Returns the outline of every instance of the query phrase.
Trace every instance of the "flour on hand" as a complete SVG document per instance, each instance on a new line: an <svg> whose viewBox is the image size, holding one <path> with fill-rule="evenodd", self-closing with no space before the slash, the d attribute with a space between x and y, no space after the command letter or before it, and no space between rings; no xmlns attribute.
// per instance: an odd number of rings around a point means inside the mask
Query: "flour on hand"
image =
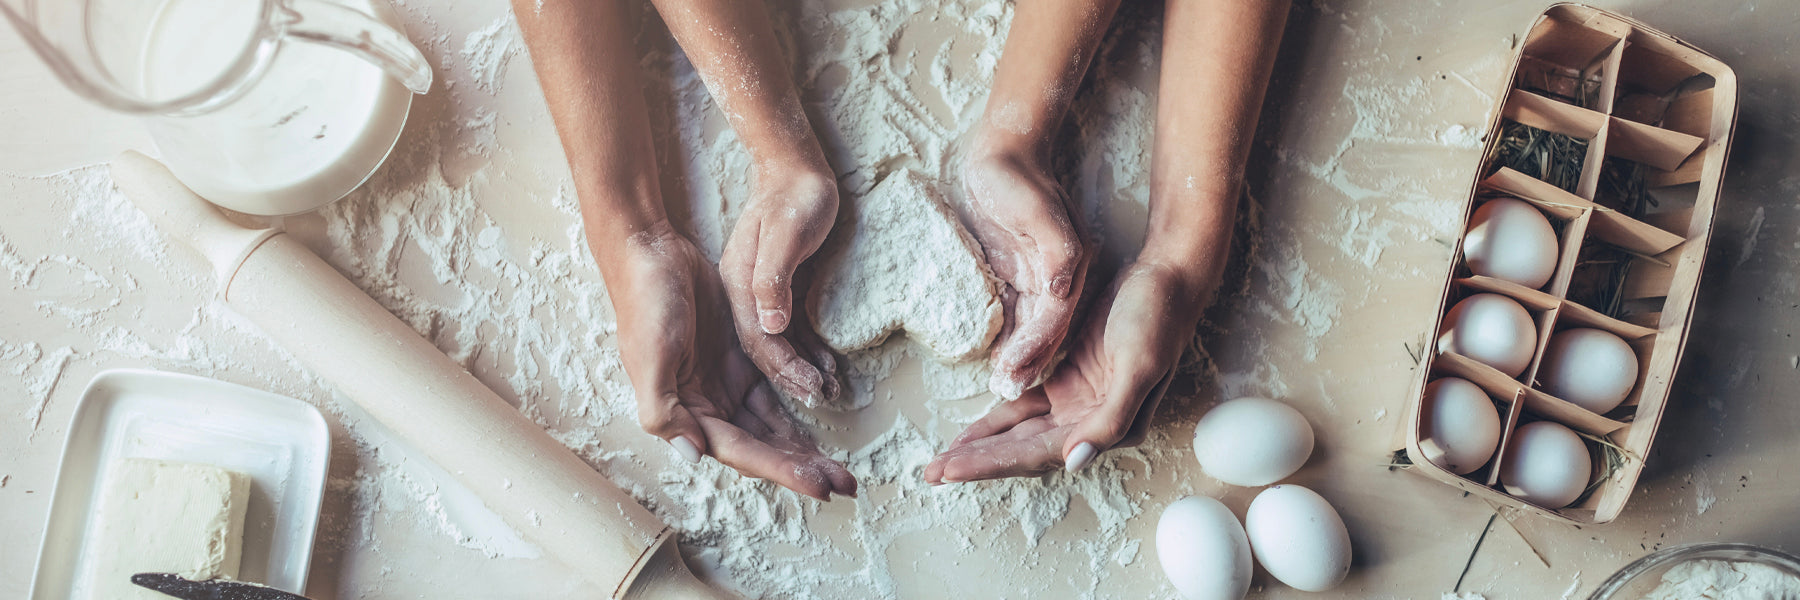
<svg viewBox="0 0 1800 600"><path fill-rule="evenodd" d="M945 202L935 182L912 170L892 174L861 198L847 204L852 218L841 226L821 254L820 268L808 306L820 337L839 353L871 348L899 329L943 359L959 362L979 357L999 332L1003 316L994 279L978 247Z"/></svg>

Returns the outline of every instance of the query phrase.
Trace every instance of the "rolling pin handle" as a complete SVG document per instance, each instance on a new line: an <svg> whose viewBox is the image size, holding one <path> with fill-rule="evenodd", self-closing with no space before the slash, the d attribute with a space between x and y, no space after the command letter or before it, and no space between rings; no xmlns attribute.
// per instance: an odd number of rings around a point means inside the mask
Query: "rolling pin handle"
<svg viewBox="0 0 1800 600"><path fill-rule="evenodd" d="M228 289L231 279L245 259L267 239L280 232L276 229L255 229L242 226L229 220L215 207L189 189L161 163L136 151L126 151L112 162L110 170L114 182L154 225L173 239L194 250L213 267L221 293Z"/></svg>

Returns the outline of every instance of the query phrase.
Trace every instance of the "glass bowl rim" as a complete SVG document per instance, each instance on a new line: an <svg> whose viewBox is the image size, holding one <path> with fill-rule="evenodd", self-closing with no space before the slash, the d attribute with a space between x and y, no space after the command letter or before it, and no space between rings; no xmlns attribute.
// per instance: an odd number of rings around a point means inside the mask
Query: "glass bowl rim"
<svg viewBox="0 0 1800 600"><path fill-rule="evenodd" d="M1608 600L1625 585L1656 568L1692 559L1698 554L1722 551L1745 553L1763 558L1797 577L1800 577L1800 558L1777 550L1745 543L1706 542L1672 546L1656 551L1632 561L1609 577L1589 596L1587 600Z"/></svg>

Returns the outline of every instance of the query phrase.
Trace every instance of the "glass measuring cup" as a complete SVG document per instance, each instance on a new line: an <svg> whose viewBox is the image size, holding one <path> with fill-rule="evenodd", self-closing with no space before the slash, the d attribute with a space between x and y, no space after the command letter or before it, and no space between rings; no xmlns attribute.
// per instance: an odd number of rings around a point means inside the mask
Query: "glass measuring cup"
<svg viewBox="0 0 1800 600"><path fill-rule="evenodd" d="M143 116L164 161L189 187L217 204L252 215L281 215L309 211L346 195L375 171L397 139L414 93L426 93L433 78L428 62L397 28L397 20L383 0L0 0L0 11L65 85L101 106Z"/></svg>

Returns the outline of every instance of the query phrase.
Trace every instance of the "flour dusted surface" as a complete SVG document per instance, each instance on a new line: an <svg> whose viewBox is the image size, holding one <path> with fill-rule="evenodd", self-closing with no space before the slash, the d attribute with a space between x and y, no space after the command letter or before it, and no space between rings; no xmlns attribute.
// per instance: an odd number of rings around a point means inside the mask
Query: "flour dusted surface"
<svg viewBox="0 0 1800 600"><path fill-rule="evenodd" d="M822 443L864 483L862 498L819 504L713 464L687 465L637 427L630 386L620 366L614 317L586 244L564 162L510 14L500 5L408 0L395 6L447 85L420 98L398 149L365 189L316 215L287 219L289 230L677 530L691 562L709 580L753 598L1172 598L1147 550L1144 514L1185 493L1221 493L1194 468L1185 433L1212 395L1282 395L1321 419L1353 421L1376 397L1402 394L1379 377L1347 375L1345 355L1360 369L1409 360L1397 340L1387 349L1344 343L1372 322L1366 313L1402 310L1417 278L1442 276L1419 256L1451 260L1432 238L1452 236L1457 218L1443 198L1461 195L1480 148L1445 148L1438 136L1452 121L1471 122L1478 99L1459 79L1487 72L1499 87L1509 51L1497 46L1485 62L1436 56L1450 80L1414 79L1377 51L1416 36L1374 24L1375 10L1350 4L1296 8L1319 24L1317 50L1364 61L1348 82L1312 73L1293 79L1305 101L1285 101L1288 125L1258 133L1273 149L1274 181L1240 212L1258 221L1247 281L1227 279L1224 312L1204 339L1212 358L1186 366L1162 422L1144 447L1108 452L1082 475L932 488L918 479L921 466L992 403L980 361L942 366L904 338L845 358L868 369L853 377L854 405L802 412ZM321 597L579 598L579 584L504 527L474 518L448 477L436 477L367 433L373 426L239 318L205 296L209 274L175 260L154 228L113 189L103 167L40 178L0 178L21 199L0 229L0 270L17 294L0 293L0 307L65 333L7 332L0 353L15 416L45 402L32 460L51 461L81 384L100 367L147 366L213 376L313 401L351 434L335 437L334 466L310 587ZM849 202L904 168L955 186L954 147L979 115L1015 4L988 0L801 0L769 3L809 111ZM1126 3L1071 111L1059 174L1082 216L1096 227L1102 262L1133 254L1145 226L1159 3ZM640 41L667 197L714 260L749 188L749 158L681 54L648 17ZM0 502L24 497L36 480L29 467L0 478ZM1333 467L1355 471L1372 457L1340 444ZM1395 157L1428 156L1443 168L1396 168ZM5 421L9 432L34 430L28 413ZM1389 511L1364 511L1371 523L1392 523ZM1416 506L1411 498L1382 498L1382 505ZM1462 567L1466 543L1449 560Z"/></svg>
<svg viewBox="0 0 1800 600"><path fill-rule="evenodd" d="M813 320L823 341L841 353L873 347L899 329L941 357L959 362L977 358L993 339L1002 325L1002 314L993 279L978 248L943 200L937 183L910 169L889 176L866 195L846 204L853 218L834 234L838 239L826 249L811 298Z"/></svg>

